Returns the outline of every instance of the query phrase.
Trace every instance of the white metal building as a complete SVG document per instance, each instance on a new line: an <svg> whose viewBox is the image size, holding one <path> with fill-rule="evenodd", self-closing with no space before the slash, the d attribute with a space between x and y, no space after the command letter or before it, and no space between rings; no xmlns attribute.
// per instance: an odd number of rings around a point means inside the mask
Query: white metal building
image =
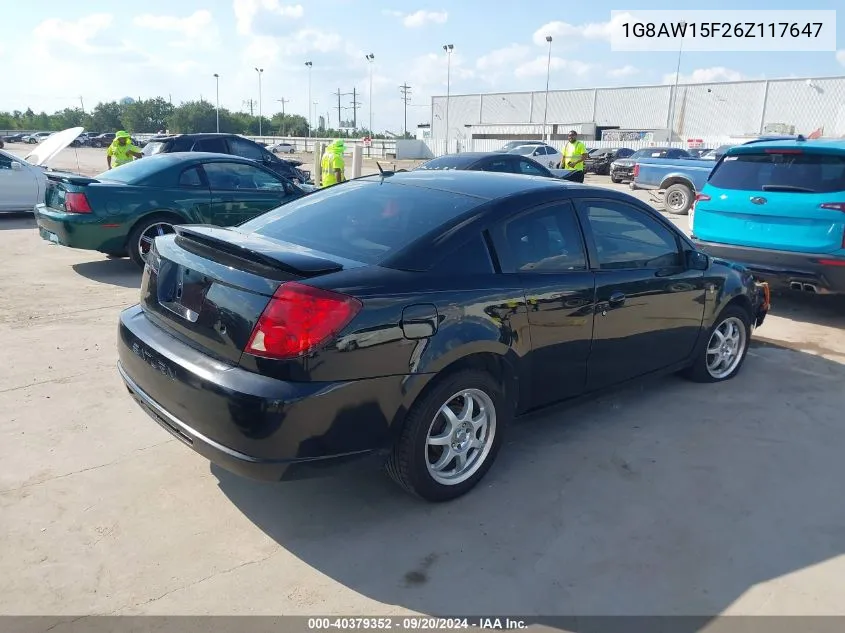
<svg viewBox="0 0 845 633"><path fill-rule="evenodd" d="M670 85L549 91L547 111L544 91L532 92L455 95L447 96L432 97L431 138L435 140L451 139L470 141L474 139L543 138L544 112L552 139L562 140L570 129L577 129L585 139L634 140L646 133L651 140L670 140L681 141L691 137L728 137L751 136L769 132L809 134L821 128L826 137L845 136L845 77L823 77L678 85L673 117L674 87Z"/></svg>

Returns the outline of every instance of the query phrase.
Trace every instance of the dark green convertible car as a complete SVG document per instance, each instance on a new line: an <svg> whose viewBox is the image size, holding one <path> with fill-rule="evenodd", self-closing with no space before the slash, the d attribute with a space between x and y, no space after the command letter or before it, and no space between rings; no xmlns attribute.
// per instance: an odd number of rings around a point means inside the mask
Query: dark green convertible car
<svg viewBox="0 0 845 633"><path fill-rule="evenodd" d="M307 193L306 189L296 185L253 161L235 156L196 152L154 155L112 169L93 178L69 174L49 173L44 203L36 205L35 214L40 234L43 239L68 247L98 251L116 257L129 256L142 267L145 255L156 236L173 232L173 225L190 224L237 225Z"/></svg>

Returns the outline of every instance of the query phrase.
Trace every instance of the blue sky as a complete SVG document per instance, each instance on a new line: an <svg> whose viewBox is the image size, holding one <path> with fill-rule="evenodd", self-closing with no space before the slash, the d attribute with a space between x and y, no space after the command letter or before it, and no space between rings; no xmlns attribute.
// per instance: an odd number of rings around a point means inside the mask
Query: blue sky
<svg viewBox="0 0 845 633"><path fill-rule="evenodd" d="M1 109L55 110L80 104L80 96L88 110L99 101L124 97L170 96L174 102L202 97L214 102L215 73L220 74L220 105L241 110L246 99L259 99L256 66L262 67L262 110L267 115L280 110L283 97L286 111L308 114L308 75L304 62L313 61L311 96L317 113L337 119L337 99L331 93L359 91L359 120L366 122L369 106L369 71L364 55L373 52L373 117L376 130L402 131L402 105L398 86L406 81L413 87L408 127L427 121L431 94L445 94L446 62L442 44L453 43L451 93L544 90L546 66L545 33L554 34L551 88L667 83L672 80L678 56L673 52L612 53L606 27L612 9L676 9L672 2L629 3L598 8L599 3L534 0L529 3L458 0L388 2L379 0L148 0L144 2L43 0L16 4L12 28L6 28L0 44ZM702 82L770 77L845 75L845 15L837 29L839 53L684 53L680 80ZM706 9L755 8L748 4L710 0ZM765 9L795 9L794 3L770 0ZM814 1L812 9L835 9L841 1ZM341 105L348 106L352 96L343 96Z"/></svg>

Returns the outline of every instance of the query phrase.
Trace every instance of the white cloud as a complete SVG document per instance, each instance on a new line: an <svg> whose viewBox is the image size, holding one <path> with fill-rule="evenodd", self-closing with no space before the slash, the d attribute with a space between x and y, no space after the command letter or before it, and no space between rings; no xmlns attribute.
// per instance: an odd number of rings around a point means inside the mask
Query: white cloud
<svg viewBox="0 0 845 633"><path fill-rule="evenodd" d="M412 84L413 102L417 104L425 102L433 94L445 94L447 86L447 55L432 53L415 58L410 65L403 80L406 79ZM474 70L467 67L464 59L457 53L451 53L451 66L449 71L452 93L464 81L471 79L476 75Z"/></svg>
<svg viewBox="0 0 845 633"><path fill-rule="evenodd" d="M33 31L35 39L45 43L65 44L77 49L95 52L101 48L91 42L95 37L112 26L115 18L110 14L93 14L74 21L66 21L56 18L46 20L37 25Z"/></svg>
<svg viewBox="0 0 845 633"><path fill-rule="evenodd" d="M611 77L618 78L632 76L637 74L641 71L639 69L631 65L625 65L625 66L609 70L607 74Z"/></svg>
<svg viewBox="0 0 845 633"><path fill-rule="evenodd" d="M233 9L236 20L236 32L242 35L248 35L252 33L254 20L260 11L264 11L279 17L293 19L301 18L304 14L304 8L299 4L284 5L278 0L233 0Z"/></svg>
<svg viewBox="0 0 845 633"><path fill-rule="evenodd" d="M573 38L600 39L610 41L614 29L620 28L620 25L631 18L628 13L614 15L611 21L596 23L589 23L578 25L560 21L553 21L542 26L533 34L533 42L539 46L547 46L546 37L553 36L553 46L560 44L564 45Z"/></svg>
<svg viewBox="0 0 845 633"><path fill-rule="evenodd" d="M419 10L411 14L406 15L403 20L404 27L415 28L424 26L428 24L444 24L448 19L448 13L444 11L439 12L435 11L429 11Z"/></svg>
<svg viewBox="0 0 845 633"><path fill-rule="evenodd" d="M174 33L181 38L169 43L173 46L181 48L200 47L207 48L216 46L218 39L218 30L209 11L199 10L184 18L166 15L155 15L147 14L136 16L133 21L134 25L141 28Z"/></svg>
<svg viewBox="0 0 845 633"><path fill-rule="evenodd" d="M700 68L687 75L680 73L678 80L679 83L706 83L730 81L741 81L744 77L740 72L720 66L718 67ZM663 84L674 84L676 77L676 73L670 73L663 76Z"/></svg>
<svg viewBox="0 0 845 633"><path fill-rule="evenodd" d="M845 49L843 49L836 52L836 58L839 63L844 66L845 66Z"/></svg>
<svg viewBox="0 0 845 633"><path fill-rule="evenodd" d="M538 56L538 57L517 67L514 74L518 77L521 78L545 75L547 71L547 66L552 72L563 71L576 75L581 76L585 75L593 69L592 65L576 60L569 60L557 57L552 57L550 63L546 56Z"/></svg>
<svg viewBox="0 0 845 633"><path fill-rule="evenodd" d="M527 46L516 44L511 44L510 46L492 51L478 58L475 66L481 71L495 71L507 66L511 66L525 59L529 55L529 50Z"/></svg>

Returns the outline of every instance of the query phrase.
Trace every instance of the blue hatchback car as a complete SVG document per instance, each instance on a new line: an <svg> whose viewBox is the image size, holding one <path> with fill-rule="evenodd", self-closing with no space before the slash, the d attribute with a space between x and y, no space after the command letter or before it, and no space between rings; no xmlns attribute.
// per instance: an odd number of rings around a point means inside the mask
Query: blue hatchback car
<svg viewBox="0 0 845 633"><path fill-rule="evenodd" d="M718 162L698 196L690 213L690 225L693 242L711 255L743 264L758 278L769 282L770 286L814 293L845 293L845 140L808 140L799 139L761 142L733 147Z"/></svg>

